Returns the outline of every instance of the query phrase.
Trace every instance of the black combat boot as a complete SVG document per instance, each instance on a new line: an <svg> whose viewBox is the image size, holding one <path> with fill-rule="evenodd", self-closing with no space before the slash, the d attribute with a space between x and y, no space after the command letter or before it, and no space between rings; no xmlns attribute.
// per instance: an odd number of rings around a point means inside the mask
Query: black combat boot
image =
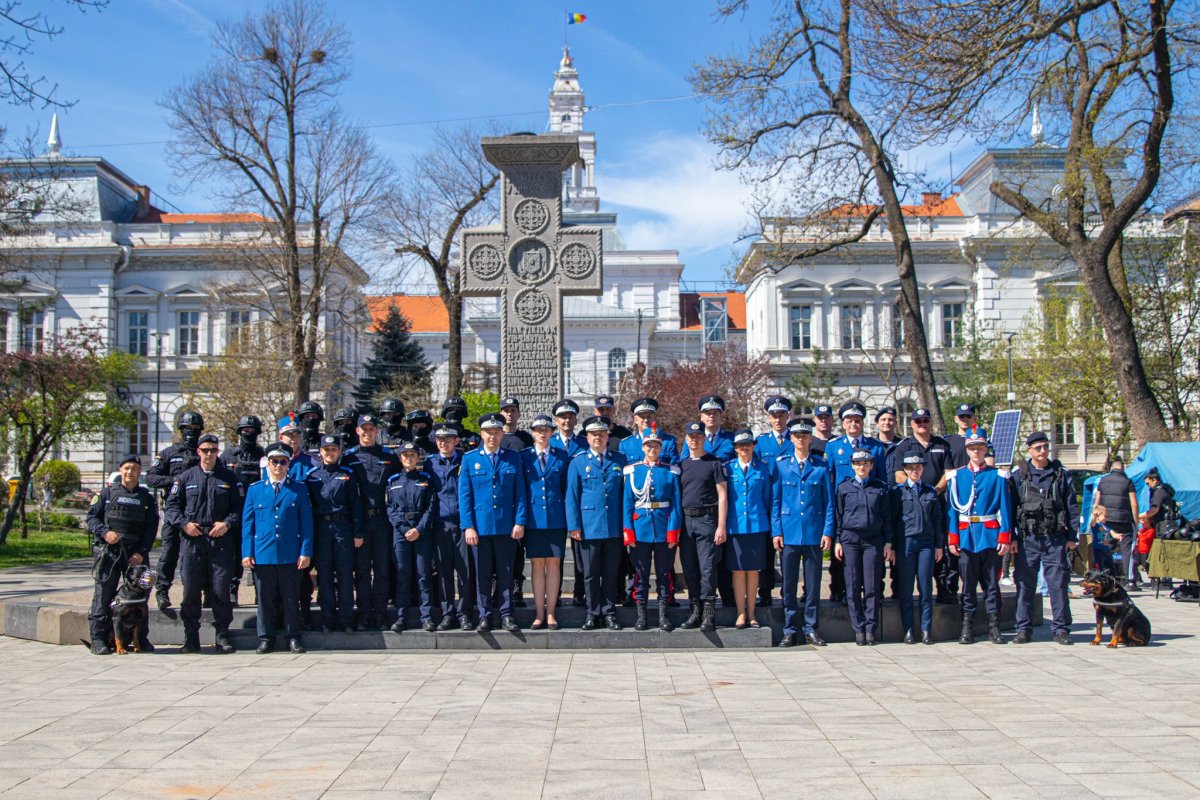
<svg viewBox="0 0 1200 800"><path fill-rule="evenodd" d="M964 615L961 634L959 640L959 644L974 644L973 624L973 620L972 616Z"/></svg>
<svg viewBox="0 0 1200 800"><path fill-rule="evenodd" d="M688 618L680 626L681 629L693 629L699 627L701 622L702 610L700 602L692 602L690 612Z"/></svg>
<svg viewBox="0 0 1200 800"><path fill-rule="evenodd" d="M637 619L635 623L634 630L639 631L645 631L647 628L647 608L646 603L640 602L636 604Z"/></svg>
<svg viewBox="0 0 1200 800"><path fill-rule="evenodd" d="M702 618L700 626L700 630L704 632L710 632L715 631L715 614L716 610L715 605L715 601L705 601L703 605Z"/></svg>
<svg viewBox="0 0 1200 800"><path fill-rule="evenodd" d="M994 644L1004 644L999 627L999 616L991 613L988 617L988 639Z"/></svg>
<svg viewBox="0 0 1200 800"><path fill-rule="evenodd" d="M668 617L667 609L669 604L667 600L665 599L659 601L659 629L665 632L669 632L673 630L673 626Z"/></svg>

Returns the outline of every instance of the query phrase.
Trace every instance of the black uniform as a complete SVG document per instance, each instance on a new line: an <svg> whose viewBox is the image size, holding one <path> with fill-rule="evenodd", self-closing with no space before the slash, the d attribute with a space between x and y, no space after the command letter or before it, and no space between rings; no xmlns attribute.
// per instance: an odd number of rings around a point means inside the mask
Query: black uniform
<svg viewBox="0 0 1200 800"><path fill-rule="evenodd" d="M437 523L437 480L422 468L393 475L389 480L386 491L387 518L391 525L393 553L397 567L395 598L398 623L404 623L414 578L419 591L419 610L422 623L430 622L432 603L431 596L435 530ZM415 541L408 540L405 535L411 528L420 532Z"/></svg>
<svg viewBox="0 0 1200 800"><path fill-rule="evenodd" d="M355 560L355 539L363 539L363 507L357 477L350 468L339 464L330 465L322 464L304 478L310 496L314 525L314 561L317 573L322 626L330 628L336 626L346 628L352 625L354 604L353 580Z"/></svg>
<svg viewBox="0 0 1200 800"><path fill-rule="evenodd" d="M343 463L354 471L363 501L363 545L356 550L355 567L356 602L359 624L375 625L382 624L387 612L390 575L393 561L391 528L386 515L386 486L391 477L402 472L399 457L391 450L377 444L369 448L359 446L349 449Z"/></svg>
<svg viewBox="0 0 1200 800"><path fill-rule="evenodd" d="M87 527L93 538L95 590L89 616L90 634L93 642L107 642L112 631L111 603L132 555L139 554L143 564L147 564L150 550L156 537L159 517L154 499L150 491L140 485L131 491L118 482L104 487L92 502L87 514ZM110 529L121 536L119 544L108 544L103 537ZM147 643L148 613L143 620L140 636L142 642Z"/></svg>
<svg viewBox="0 0 1200 800"><path fill-rule="evenodd" d="M245 491L239 482L237 475L218 462L213 471L207 473L197 466L184 471L174 481L164 507L164 519L181 530L190 522L194 522L202 529L199 536L182 535L180 567L184 593L180 608L180 617L184 626L186 642L198 645L202 590L208 590L211 601L215 628L219 636L227 633L232 617L230 588L240 550L240 523ZM225 534L216 538L210 537L210 530L216 522L223 522L229 527Z"/></svg>
<svg viewBox="0 0 1200 800"><path fill-rule="evenodd" d="M1068 633L1072 621L1068 597L1069 571L1066 543L1077 541L1079 510L1069 471L1053 460L1045 469L1039 469L1027 462L1014 472L1010 479L1015 494L1014 509L1016 524L1015 534L1020 537L1020 545L1014 557L1014 581L1017 587L1017 629L1028 631L1032 629L1032 605L1036 594L1039 570L1043 568L1053 617L1052 634Z"/></svg>
<svg viewBox="0 0 1200 800"><path fill-rule="evenodd" d="M714 602L716 598L717 569L723 558L723 547L714 542L718 518L718 504L717 483L727 481L724 466L720 459L706 452L699 458L685 458L679 463L684 530L680 540L680 555L690 602L694 606L702 601Z"/></svg>
<svg viewBox="0 0 1200 800"><path fill-rule="evenodd" d="M185 470L197 465L200 461L195 446L180 442L169 446L162 451L145 474L146 483L152 489L166 492L170 490L175 478ZM173 583L180 555L180 529L172 524L165 516L161 536L163 542L156 568L157 575L156 592L160 596L168 593Z"/></svg>
<svg viewBox="0 0 1200 800"><path fill-rule="evenodd" d="M872 641L882 633L879 591L885 545L894 544L896 533L896 497L882 481L869 477L861 483L857 478L844 479L835 491L835 515L837 527L837 540L843 550L848 602L852 626L857 635L865 635L867 641Z"/></svg>
<svg viewBox="0 0 1200 800"><path fill-rule="evenodd" d="M946 471L953 468L955 456L951 444L943 437L932 435L928 446L922 445L913 435L902 439L887 455L887 469L889 480L893 479L896 472L903 471L904 457L911 455L922 455L926 461L921 481L933 487L940 482ZM933 573L936 586L936 602L946 604L955 602L959 584L958 559L945 557L933 564ZM939 492L938 499L943 516L945 515L945 496ZM893 594L896 594L896 581L893 577ZM965 446L962 451L965 466ZM898 547L904 544L899 542Z"/></svg>
<svg viewBox="0 0 1200 800"><path fill-rule="evenodd" d="M458 483L463 455L455 451L448 460L439 454L429 456L423 468L432 475L438 494L438 527L435 536L434 550L435 568L437 575L435 586L444 619L458 617L461 625L467 626L475 603L476 593L472 559L461 528L458 501Z"/></svg>
<svg viewBox="0 0 1200 800"><path fill-rule="evenodd" d="M227 450L221 454L220 461L237 475L244 491L248 489L250 485L262 479L264 448L256 443L244 442L232 450ZM231 601L236 603L238 590L244 571L241 561L241 536L237 538L238 550L238 559L231 591Z"/></svg>
<svg viewBox="0 0 1200 800"><path fill-rule="evenodd" d="M402 423L397 426L389 426L381 429L378 434L378 444L388 447L394 447L409 439L409 434L407 428Z"/></svg>

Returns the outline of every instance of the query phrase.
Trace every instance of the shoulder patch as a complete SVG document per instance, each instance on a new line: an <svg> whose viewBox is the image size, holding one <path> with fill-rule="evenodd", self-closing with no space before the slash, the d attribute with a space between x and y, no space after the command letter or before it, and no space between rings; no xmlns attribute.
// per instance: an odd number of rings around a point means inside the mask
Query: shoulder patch
<svg viewBox="0 0 1200 800"><path fill-rule="evenodd" d="M90 500L89 505L93 505L97 504L100 498L100 493L96 493Z"/></svg>
<svg viewBox="0 0 1200 800"><path fill-rule="evenodd" d="M405 476L402 474L392 474L388 479L388 484Z"/></svg>

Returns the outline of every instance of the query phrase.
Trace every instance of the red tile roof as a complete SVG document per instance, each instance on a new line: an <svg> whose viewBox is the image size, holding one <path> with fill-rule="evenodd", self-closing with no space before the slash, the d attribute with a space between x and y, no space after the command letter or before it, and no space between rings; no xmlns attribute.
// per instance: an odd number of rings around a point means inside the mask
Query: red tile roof
<svg viewBox="0 0 1200 800"><path fill-rule="evenodd" d="M391 306L396 306L400 313L410 321L412 333L448 333L449 329L448 312L438 295L408 295L401 293L396 295L369 296L365 299L372 319L372 330L385 319Z"/></svg>
<svg viewBox="0 0 1200 800"><path fill-rule="evenodd" d="M680 322L681 330L701 330L700 309L700 299L706 297L725 298L730 330L746 330L746 316L745 297L744 293L731 291L727 292L680 292Z"/></svg>
<svg viewBox="0 0 1200 800"><path fill-rule="evenodd" d="M935 216L952 217L960 217L964 216L956 200L957 194L944 199L938 193L924 193L922 205L910 204L901 206L904 216L920 216L931 217ZM862 205L858 206L847 204L833 209L830 213L835 216L865 216L877 207L873 205Z"/></svg>
<svg viewBox="0 0 1200 800"><path fill-rule="evenodd" d="M164 224L213 223L267 222L264 216L254 213L210 213L188 214L160 213L158 221Z"/></svg>

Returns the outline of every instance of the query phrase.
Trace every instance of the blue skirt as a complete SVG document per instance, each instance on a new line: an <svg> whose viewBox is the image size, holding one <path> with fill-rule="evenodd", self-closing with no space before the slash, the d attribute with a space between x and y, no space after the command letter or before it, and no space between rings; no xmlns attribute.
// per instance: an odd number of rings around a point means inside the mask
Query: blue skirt
<svg viewBox="0 0 1200 800"><path fill-rule="evenodd" d="M733 571L759 571L766 567L766 559L765 550L768 537L766 532L729 535L726 556L728 560L728 568Z"/></svg>
<svg viewBox="0 0 1200 800"><path fill-rule="evenodd" d="M563 558L565 554L565 548L566 532L565 528L553 529L546 529L526 528L524 539L527 558Z"/></svg>

